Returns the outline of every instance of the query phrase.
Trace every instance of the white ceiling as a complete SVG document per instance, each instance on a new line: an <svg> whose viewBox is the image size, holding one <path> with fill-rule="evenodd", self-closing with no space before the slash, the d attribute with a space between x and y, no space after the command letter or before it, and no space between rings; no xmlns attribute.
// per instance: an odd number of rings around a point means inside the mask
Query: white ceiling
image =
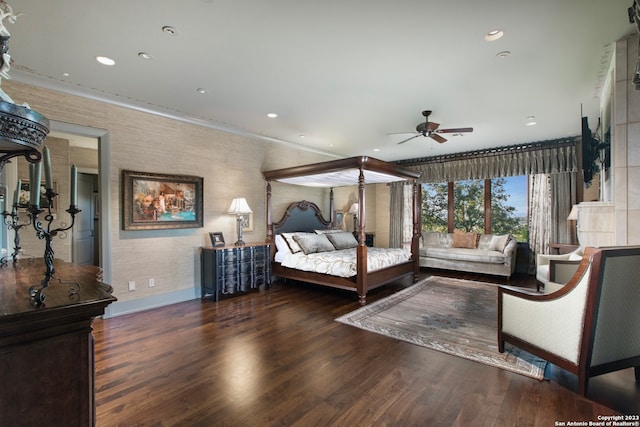
<svg viewBox="0 0 640 427"><path fill-rule="evenodd" d="M9 45L13 64L10 74L14 80L139 108L246 135L295 144L341 157L365 155L385 160L407 159L579 135L581 110L589 116L592 130L597 123L601 89L604 85L613 41L635 32L626 15L633 0L387 0L181 0L66 0L62 1L8 0L16 13L22 13L14 24L6 24L11 34ZM414 132L424 109L434 110L430 119L441 124L441 128L473 126L474 133L451 137L442 145L421 136L399 146L397 142L412 135L389 135L389 133ZM491 43L483 38L492 29L503 29L505 36ZM95 61L97 54L111 57L117 63L110 68ZM179 33L174 37L162 31L163 26L173 26ZM535 116L537 126L524 126L528 116ZM138 52L150 53L152 60L139 59ZM506 59L495 55L503 50L512 52ZM266 118L271 111L280 115L276 119Z"/></svg>

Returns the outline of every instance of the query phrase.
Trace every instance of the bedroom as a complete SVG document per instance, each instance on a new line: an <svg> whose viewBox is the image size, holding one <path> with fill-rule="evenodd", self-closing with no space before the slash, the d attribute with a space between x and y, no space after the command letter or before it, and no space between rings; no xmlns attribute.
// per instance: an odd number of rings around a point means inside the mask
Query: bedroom
<svg viewBox="0 0 640 427"><path fill-rule="evenodd" d="M3 89L16 99L28 101L33 108L55 121L64 131L64 124L72 124L89 133L101 133L102 169L103 210L110 219L103 230L108 253L104 261L109 271L105 272L119 300L111 309L110 315L119 315L168 304L196 299L199 295L199 273L197 263L197 248L207 243L208 231L222 231L229 241L235 236L235 220L225 213L230 201L239 195L246 197L255 213L254 230L245 234L245 239L260 240L266 234L265 223L259 217L265 209L263 170L331 160L331 156L314 151L294 150L289 146L261 141L172 119L22 82L2 80ZM121 169L148 170L167 167L169 153L175 153L177 148L184 154L170 157L171 167L205 178L205 225L196 232L180 230L123 232L120 223L120 173ZM286 195L279 191L275 196L282 209L290 199L308 199L326 207L326 190L295 189ZM388 222L386 218L369 218L378 233ZM628 193L636 194L638 180L631 180ZM135 291L128 291L128 281L134 281L139 285ZM371 202L384 199L384 188L381 195L366 198ZM155 287L142 286L151 277L155 279ZM634 219L638 212L630 205L629 218ZM627 236L638 235L628 229ZM630 143L637 144L637 140L630 138ZM629 146L630 153L638 146Z"/></svg>

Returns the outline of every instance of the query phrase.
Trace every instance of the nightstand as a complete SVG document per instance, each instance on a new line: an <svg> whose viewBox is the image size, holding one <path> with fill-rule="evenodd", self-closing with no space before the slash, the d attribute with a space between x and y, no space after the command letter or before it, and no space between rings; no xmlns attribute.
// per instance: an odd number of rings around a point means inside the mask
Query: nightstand
<svg viewBox="0 0 640 427"><path fill-rule="evenodd" d="M217 302L221 295L230 295L249 291L255 289L262 285L270 286L270 245L265 243L247 243L243 246L228 245L219 247L201 247L201 288L202 298L212 294Z"/></svg>

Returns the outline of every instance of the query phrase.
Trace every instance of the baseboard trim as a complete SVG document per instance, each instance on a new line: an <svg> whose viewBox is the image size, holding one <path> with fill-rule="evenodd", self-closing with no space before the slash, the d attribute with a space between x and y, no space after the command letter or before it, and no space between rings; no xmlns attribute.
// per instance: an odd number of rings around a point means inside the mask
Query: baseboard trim
<svg viewBox="0 0 640 427"><path fill-rule="evenodd" d="M104 318L109 318L129 314L182 302L200 298L200 289L192 288L180 290L127 301L117 301L106 307L105 311Z"/></svg>

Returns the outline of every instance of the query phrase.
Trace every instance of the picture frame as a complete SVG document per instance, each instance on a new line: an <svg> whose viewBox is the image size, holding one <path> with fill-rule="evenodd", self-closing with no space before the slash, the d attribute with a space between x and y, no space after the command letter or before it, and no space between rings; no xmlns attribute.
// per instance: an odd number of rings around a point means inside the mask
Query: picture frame
<svg viewBox="0 0 640 427"><path fill-rule="evenodd" d="M212 246L216 247L219 246L224 246L225 242L224 237L222 232L211 232L209 233Z"/></svg>
<svg viewBox="0 0 640 427"><path fill-rule="evenodd" d="M253 231L253 213L248 213L250 214L243 214L242 228L243 232L246 231Z"/></svg>
<svg viewBox="0 0 640 427"><path fill-rule="evenodd" d="M344 212L340 211L336 211L335 214L335 222L334 226L341 229L343 226Z"/></svg>
<svg viewBox="0 0 640 427"><path fill-rule="evenodd" d="M203 178L195 176L153 173L123 170L121 179L122 189L122 225L124 230L148 230L203 227Z"/></svg>
<svg viewBox="0 0 640 427"><path fill-rule="evenodd" d="M30 192L31 186L29 180L23 180L21 183L19 196L18 199L19 208L23 208L25 209L29 207L30 199ZM45 194L46 192L46 188L45 183L41 182L40 185L40 208L46 211L49 207L49 202ZM57 205L56 200L58 199L54 197L51 202L51 212L57 212ZM57 194L57 182L53 181L53 189Z"/></svg>

